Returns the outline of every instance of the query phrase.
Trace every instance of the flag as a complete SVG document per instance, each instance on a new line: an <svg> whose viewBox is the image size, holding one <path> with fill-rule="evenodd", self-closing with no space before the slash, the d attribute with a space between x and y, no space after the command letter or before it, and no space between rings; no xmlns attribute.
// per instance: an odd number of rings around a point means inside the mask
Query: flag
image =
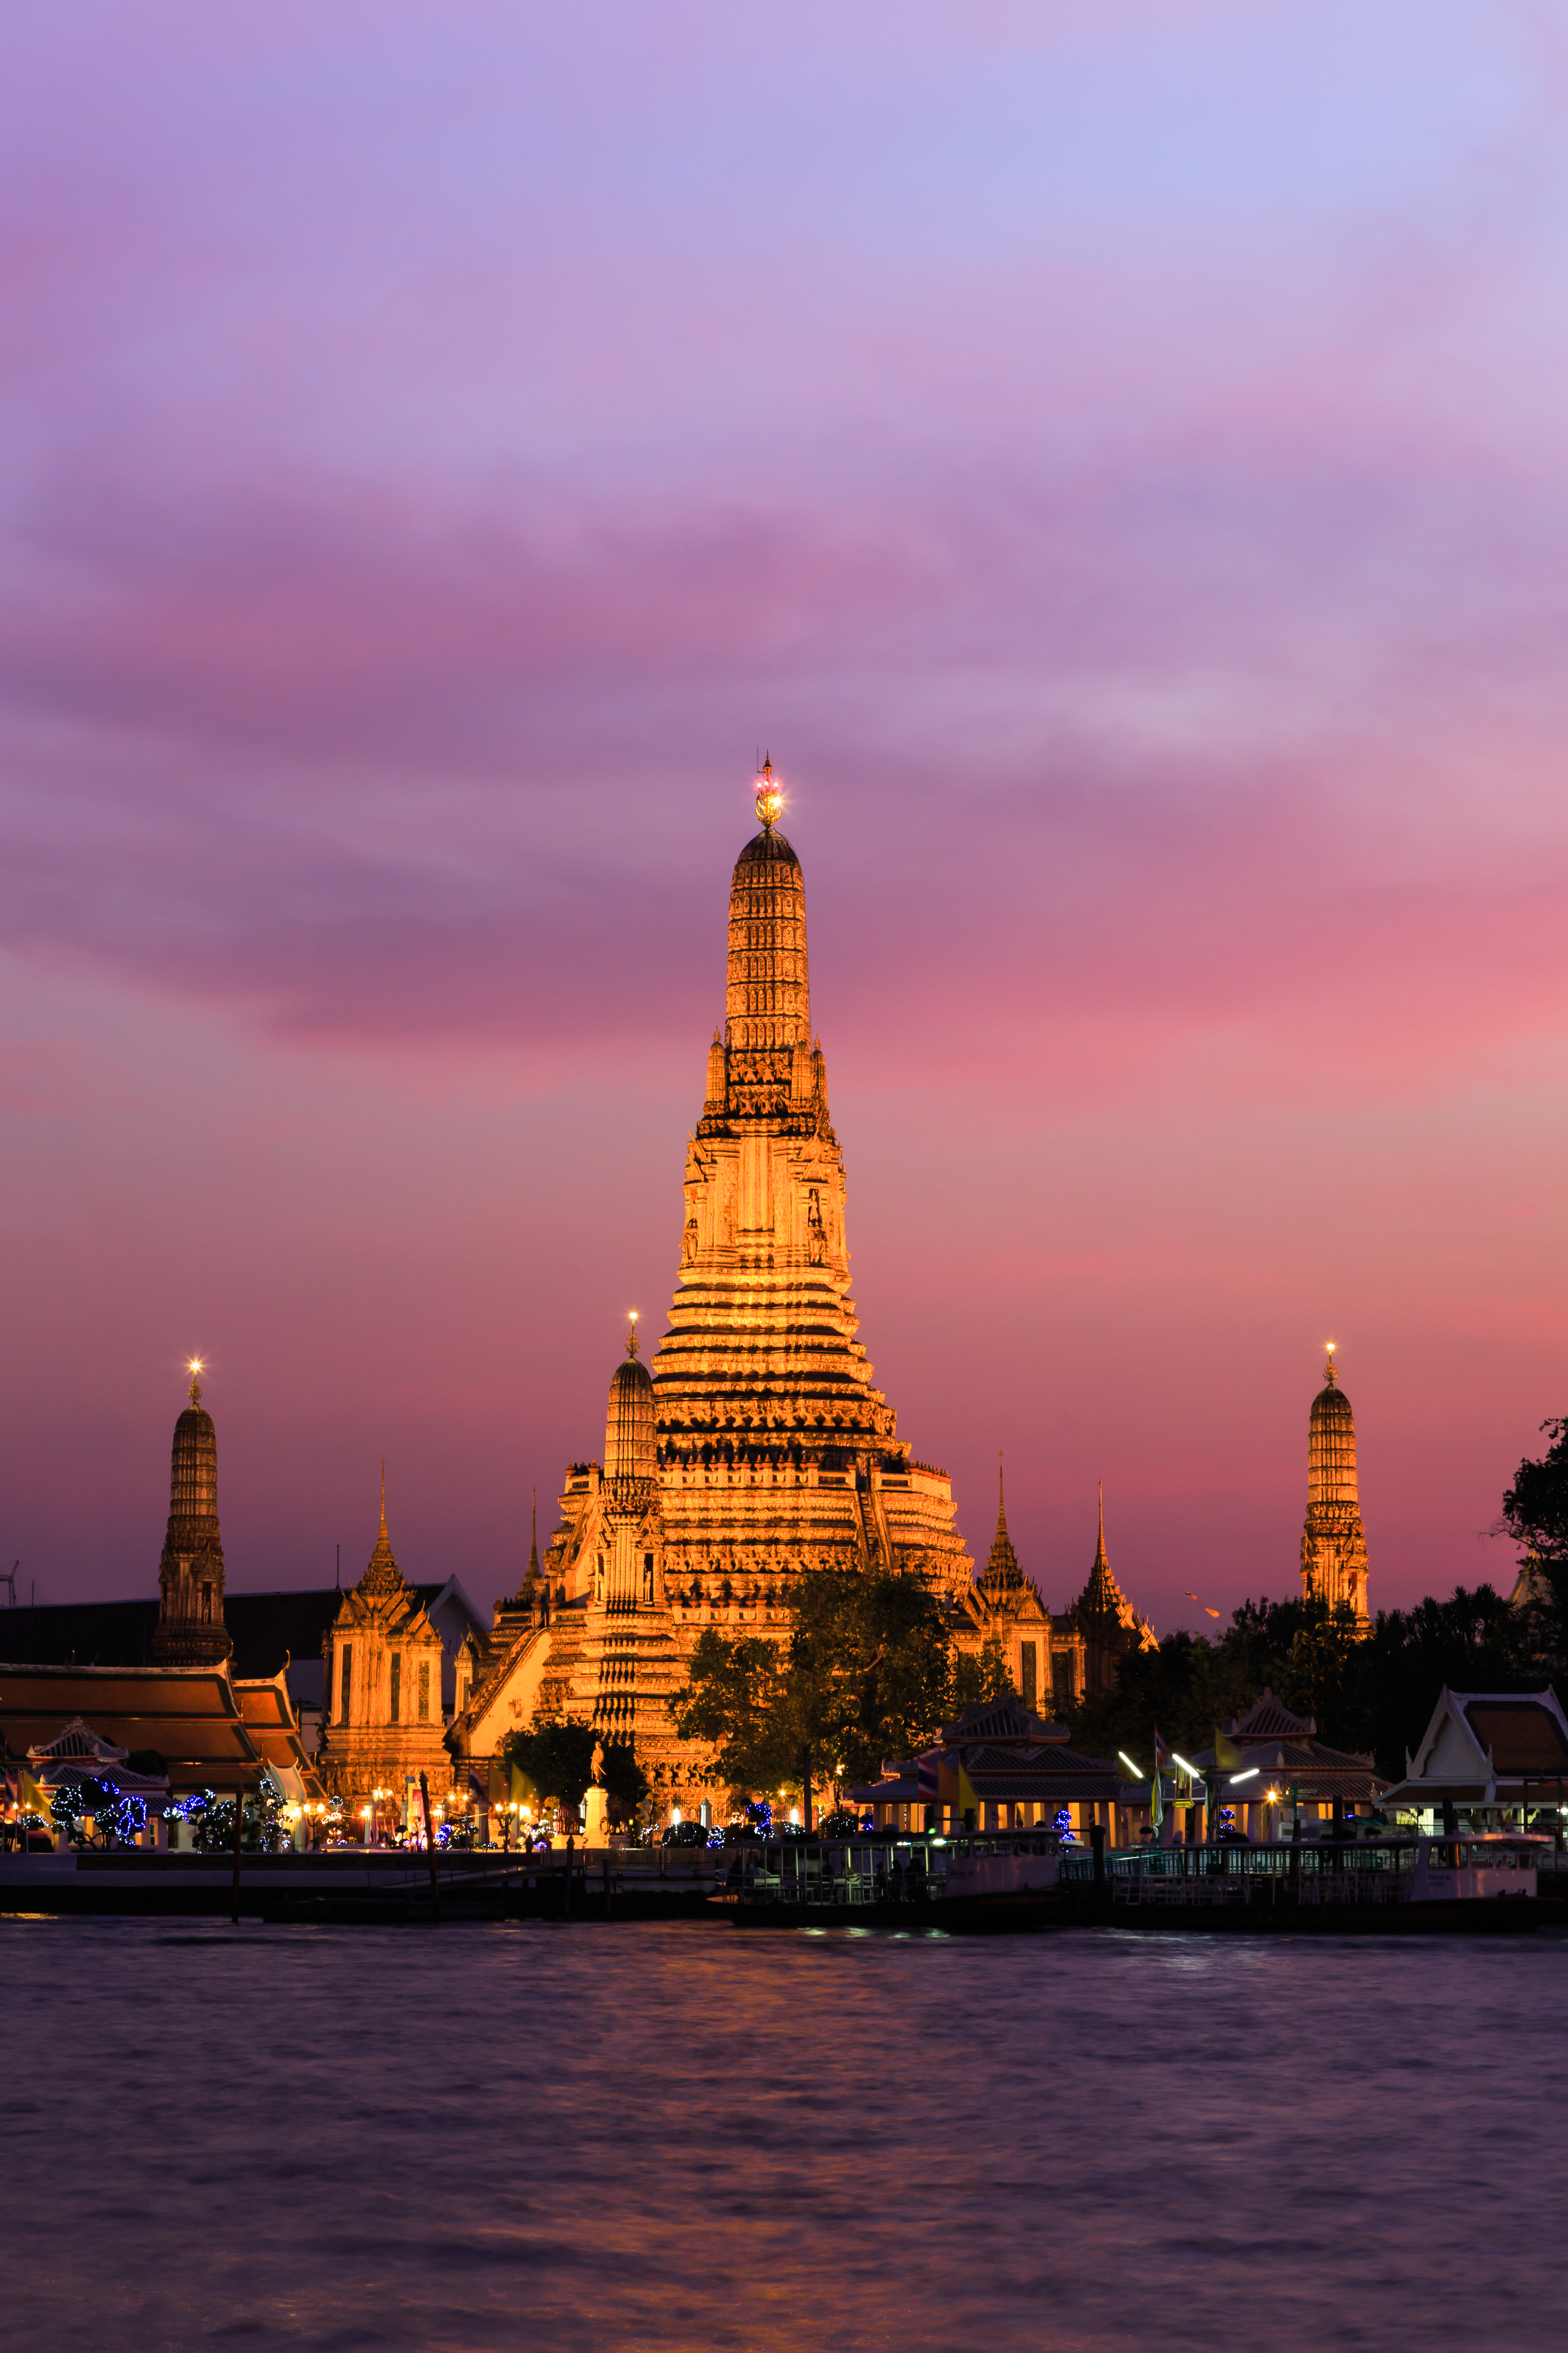
<svg viewBox="0 0 1568 2353"><path fill-rule="evenodd" d="M1156 1725L1153 1731L1153 1750L1156 1767L1167 1767L1171 1760L1171 1753Z"/></svg>
<svg viewBox="0 0 1568 2353"><path fill-rule="evenodd" d="M979 1802L959 1752L946 1752L938 1760L940 1795L942 1804L952 1810L956 1825L962 1825L965 1815L973 1813L976 1828L982 1820Z"/></svg>
<svg viewBox="0 0 1568 2353"><path fill-rule="evenodd" d="M1214 1751L1216 1769L1231 1770L1244 1765L1246 1752L1242 1746L1215 1726Z"/></svg>
<svg viewBox="0 0 1568 2353"><path fill-rule="evenodd" d="M1159 1758L1161 1745L1156 1735L1156 1763L1152 1778L1150 1809L1150 1818L1152 1830L1157 1841L1163 1826L1163 1787Z"/></svg>

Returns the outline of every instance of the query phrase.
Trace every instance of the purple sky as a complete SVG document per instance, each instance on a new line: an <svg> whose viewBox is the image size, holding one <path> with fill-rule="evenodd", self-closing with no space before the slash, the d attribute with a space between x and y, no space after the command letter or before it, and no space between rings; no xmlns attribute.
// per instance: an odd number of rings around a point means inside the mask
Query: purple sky
<svg viewBox="0 0 1568 2353"><path fill-rule="evenodd" d="M0 37L0 976L5 1303L2 1548L43 1600L153 1589L182 1357L208 1353L231 1582L315 1582L369 1556L383 1451L395 1546L410 1575L460 1574L482 1603L515 1584L530 1492L594 1453L626 1306L658 1331L677 1269L681 1158L722 993L724 896L760 746L783 766L810 904L815 1010L845 1146L861 1331L914 1451L952 1471L971 1550L989 1546L1000 1444L1019 1554L1056 1608L1083 1583L1103 1475L1112 1563L1160 1629L1296 1583L1308 1406L1331 1333L1357 1416L1374 1606L1512 1569L1483 1532L1542 1418L1568 1410L1563 1350L1568 685L1568 27L1546 6L1417 2L741 9L103 5L12 13Z"/></svg>

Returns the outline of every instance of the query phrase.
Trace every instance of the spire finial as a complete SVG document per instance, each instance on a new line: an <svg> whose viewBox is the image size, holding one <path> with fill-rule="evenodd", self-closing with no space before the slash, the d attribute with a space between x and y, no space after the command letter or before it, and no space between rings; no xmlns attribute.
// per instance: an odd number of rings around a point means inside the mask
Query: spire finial
<svg viewBox="0 0 1568 2353"><path fill-rule="evenodd" d="M1098 1483L1099 1491L1097 1563L1106 1561L1104 1533L1103 1510L1103 1482L1102 1478Z"/></svg>
<svg viewBox="0 0 1568 2353"><path fill-rule="evenodd" d="M638 1354L637 1326L638 1311L628 1311L629 1329L626 1352L628 1358L635 1359Z"/></svg>
<svg viewBox="0 0 1568 2353"><path fill-rule="evenodd" d="M1005 1460L1003 1451L999 1449L998 1459L999 1513L998 1517L999 1527L1005 1527Z"/></svg>
<svg viewBox="0 0 1568 2353"><path fill-rule="evenodd" d="M387 1532L385 1504L385 1470L384 1458L381 1458L381 1499L380 1520L380 1536L383 1541L387 1540Z"/></svg>
<svg viewBox="0 0 1568 2353"><path fill-rule="evenodd" d="M1336 1385L1334 1360L1336 1344L1331 1340L1326 1343L1325 1377L1326 1385L1331 1387Z"/></svg>
<svg viewBox="0 0 1568 2353"><path fill-rule="evenodd" d="M771 755L765 757L757 776L756 790L756 812L764 828L771 830L782 811L783 793L772 766Z"/></svg>
<svg viewBox="0 0 1568 2353"><path fill-rule="evenodd" d="M202 1392L199 1376L203 1368L203 1360L196 1358L189 1361L188 1367L191 1377L189 1391L190 1403L193 1408L199 1408L201 1401Z"/></svg>

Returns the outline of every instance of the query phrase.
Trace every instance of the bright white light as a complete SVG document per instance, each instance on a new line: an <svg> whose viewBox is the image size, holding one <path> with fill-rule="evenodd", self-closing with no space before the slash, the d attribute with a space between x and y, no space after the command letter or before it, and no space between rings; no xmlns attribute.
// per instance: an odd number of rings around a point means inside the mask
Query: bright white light
<svg viewBox="0 0 1568 2353"><path fill-rule="evenodd" d="M1179 1767L1194 1778L1204 1778L1201 1769L1191 1764L1177 1752L1172 1751L1173 1759Z"/></svg>
<svg viewBox="0 0 1568 2353"><path fill-rule="evenodd" d="M1125 1763L1137 1778L1142 1780L1145 1777L1142 1771L1123 1750L1117 1753L1121 1761Z"/></svg>
<svg viewBox="0 0 1568 2353"><path fill-rule="evenodd" d="M1260 1768L1247 1768L1242 1772L1232 1776L1230 1781L1230 1786L1234 1787L1244 1781L1252 1778L1256 1778Z"/></svg>

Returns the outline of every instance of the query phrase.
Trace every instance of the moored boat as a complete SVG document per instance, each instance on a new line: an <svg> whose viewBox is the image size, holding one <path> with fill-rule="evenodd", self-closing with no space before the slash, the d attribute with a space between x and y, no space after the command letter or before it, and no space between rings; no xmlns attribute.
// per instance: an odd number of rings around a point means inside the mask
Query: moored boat
<svg viewBox="0 0 1568 2353"><path fill-rule="evenodd" d="M1553 1850L1550 1840L1521 1832L1466 1832L1330 1839L1259 1844L1235 1841L1167 1848L1155 1846L1065 1859L1058 1879L1063 1906L1074 1919L1142 1929L1201 1928L1239 1931L1297 1930L1513 1933L1537 1928L1557 1907L1538 1901L1539 1867Z"/></svg>

